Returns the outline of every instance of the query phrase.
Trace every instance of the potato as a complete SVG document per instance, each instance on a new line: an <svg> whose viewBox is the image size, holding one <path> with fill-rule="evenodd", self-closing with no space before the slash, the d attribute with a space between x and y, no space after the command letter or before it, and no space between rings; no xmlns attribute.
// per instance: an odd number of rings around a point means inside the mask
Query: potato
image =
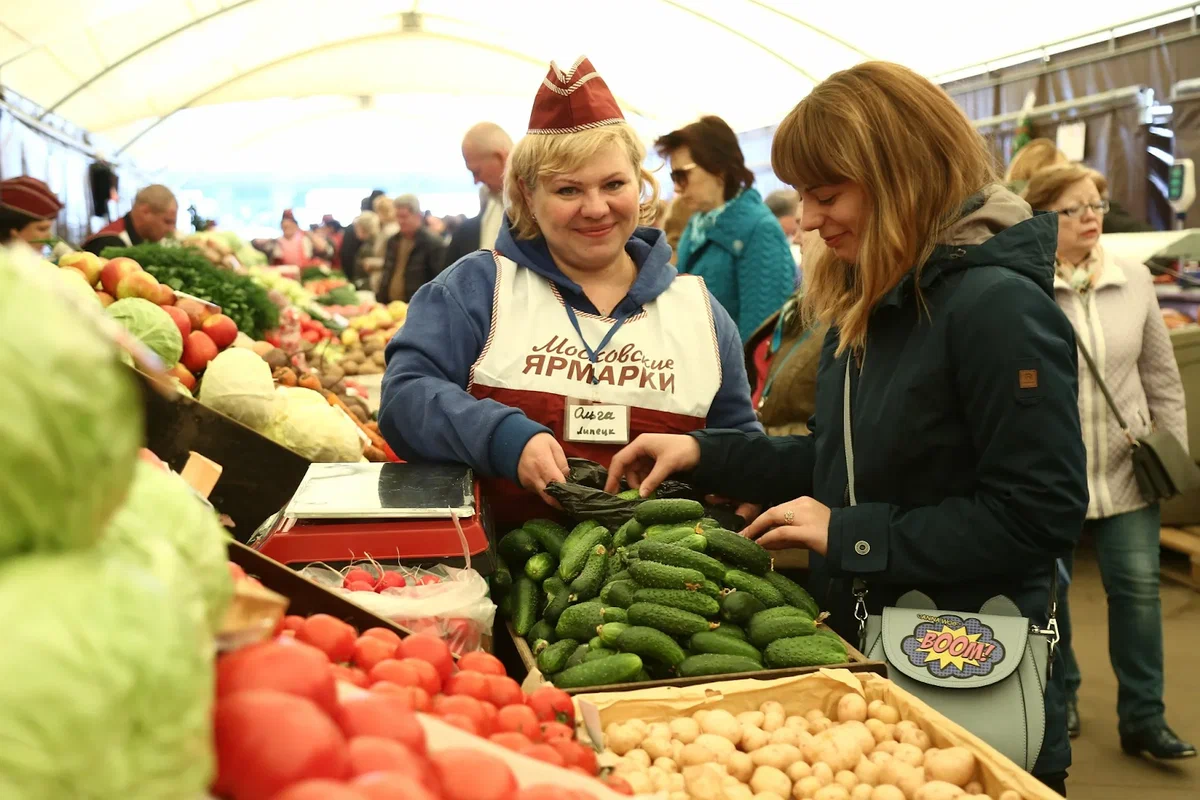
<svg viewBox="0 0 1200 800"><path fill-rule="evenodd" d="M725 800L753 800L754 792L744 784L735 782L734 784L724 788L724 794Z"/></svg>
<svg viewBox="0 0 1200 800"><path fill-rule="evenodd" d="M880 767L864 756L854 770L854 774L859 783L864 783L873 786L879 783L879 777Z"/></svg>
<svg viewBox="0 0 1200 800"><path fill-rule="evenodd" d="M685 744L677 739L671 739L671 745L672 749L671 758L678 763L680 760Z"/></svg>
<svg viewBox="0 0 1200 800"><path fill-rule="evenodd" d="M851 791L850 800L871 800L874 786L865 783L860 783Z"/></svg>
<svg viewBox="0 0 1200 800"><path fill-rule="evenodd" d="M899 744L897 741L885 741L877 744L874 752L882 752L890 755L894 753Z"/></svg>
<svg viewBox="0 0 1200 800"><path fill-rule="evenodd" d="M802 760L797 760L787 767L785 771L790 780L796 783L812 775L812 768L808 763Z"/></svg>
<svg viewBox="0 0 1200 800"><path fill-rule="evenodd" d="M721 769L711 764L690 766L685 769L683 775L687 792L693 800L724 800L725 794L722 779L725 775Z"/></svg>
<svg viewBox="0 0 1200 800"><path fill-rule="evenodd" d="M719 709L710 712L699 724L704 734L719 736L727 740L733 745L737 745L741 739L742 729L736 718L727 711Z"/></svg>
<svg viewBox="0 0 1200 800"><path fill-rule="evenodd" d="M605 744L618 755L622 756L638 746L644 738L638 730L627 724L612 723L605 730Z"/></svg>
<svg viewBox="0 0 1200 800"><path fill-rule="evenodd" d="M877 749L866 757L871 763L880 766L886 761L892 758L892 755L879 749Z"/></svg>
<svg viewBox="0 0 1200 800"><path fill-rule="evenodd" d="M809 723L814 723L827 718L823 711L819 709L812 709L803 716Z"/></svg>
<svg viewBox="0 0 1200 800"><path fill-rule="evenodd" d="M861 747L853 736L833 736L829 734L823 734L801 746L807 761L815 766L819 762L824 762L835 772L845 769L850 771L857 765L863 754Z"/></svg>
<svg viewBox="0 0 1200 800"><path fill-rule="evenodd" d="M784 771L793 763L803 758L801 751L795 746L784 744L770 744L751 753L752 763L756 766L771 766Z"/></svg>
<svg viewBox="0 0 1200 800"><path fill-rule="evenodd" d="M669 793L667 800L691 800L691 797L686 791L681 790L677 791L673 791L670 795Z"/></svg>
<svg viewBox="0 0 1200 800"><path fill-rule="evenodd" d="M921 750L910 744L902 743L897 745L893 754L894 758L904 762L914 767L922 766L924 759L924 754Z"/></svg>
<svg viewBox="0 0 1200 800"><path fill-rule="evenodd" d="M678 792L685 792L686 790L684 776L680 773L671 773L668 777L668 790L673 793Z"/></svg>
<svg viewBox="0 0 1200 800"><path fill-rule="evenodd" d="M759 766L755 770L750 780L749 784L755 793L764 792L771 792L781 796L788 796L792 791L792 782L783 771L770 766Z"/></svg>
<svg viewBox="0 0 1200 800"><path fill-rule="evenodd" d="M932 781L940 781L949 783L959 787L965 787L974 778L976 767L976 758L968 749L961 747L952 747L942 750L935 751L931 750L926 754L924 762L927 773Z"/></svg>
<svg viewBox="0 0 1200 800"><path fill-rule="evenodd" d="M893 758L881 765L878 779L881 784L889 784L899 786L901 779L915 768L903 761Z"/></svg>
<svg viewBox="0 0 1200 800"><path fill-rule="evenodd" d="M923 767L912 768L907 774L902 775L897 785L905 794L907 800L914 800L917 791L926 781Z"/></svg>
<svg viewBox="0 0 1200 800"><path fill-rule="evenodd" d="M1019 793L1013 790L1004 790L996 800L1021 800Z"/></svg>
<svg viewBox="0 0 1200 800"><path fill-rule="evenodd" d="M729 757L726 767L728 773L742 783L748 783L758 765L753 759L751 755L743 752L734 752Z"/></svg>
<svg viewBox="0 0 1200 800"><path fill-rule="evenodd" d="M823 787L833 783L834 772L828 763L821 761L812 765L812 776L820 781Z"/></svg>
<svg viewBox="0 0 1200 800"><path fill-rule="evenodd" d="M796 728L780 727L770 733L770 737L769 744L773 745L778 744L796 746L800 740L799 732Z"/></svg>
<svg viewBox="0 0 1200 800"><path fill-rule="evenodd" d="M963 791L960 787L950 783L935 780L924 784L917 789L914 794L914 800L955 800L962 797Z"/></svg>
<svg viewBox="0 0 1200 800"><path fill-rule="evenodd" d="M892 729L880 720L873 718L869 718L864 723L865 727L872 735L876 743L891 739L892 735Z"/></svg>
<svg viewBox="0 0 1200 800"><path fill-rule="evenodd" d="M848 791L853 789L859 782L859 780L854 772L843 770L834 775L834 783L844 786Z"/></svg>
<svg viewBox="0 0 1200 800"><path fill-rule="evenodd" d="M626 726L635 730L644 738L648 732L649 726L643 719L632 719L625 723Z"/></svg>
<svg viewBox="0 0 1200 800"><path fill-rule="evenodd" d="M742 750L748 753L756 751L761 748L766 746L770 741L770 735L757 726L747 724L743 724L740 746Z"/></svg>
<svg viewBox="0 0 1200 800"><path fill-rule="evenodd" d="M667 773L673 773L678 772L679 767L673 759L666 757L660 757L655 759L652 764L652 768L657 768L662 770Z"/></svg>
<svg viewBox="0 0 1200 800"><path fill-rule="evenodd" d="M812 723L812 732L824 732L832 729L837 724L832 720L827 718L823 718Z"/></svg>
<svg viewBox="0 0 1200 800"><path fill-rule="evenodd" d="M854 692L848 692L839 700L836 711L838 720L842 722L851 721L865 721L867 717L867 704L864 697Z"/></svg>
<svg viewBox="0 0 1200 800"><path fill-rule="evenodd" d="M665 791L667 787L667 781L668 773L662 769L651 766L645 773L650 779L655 791Z"/></svg>
<svg viewBox="0 0 1200 800"><path fill-rule="evenodd" d="M662 722L657 722L649 725L646 734L646 738L656 738L671 739L671 731L668 723Z"/></svg>
<svg viewBox="0 0 1200 800"><path fill-rule="evenodd" d="M876 786L871 795L870 800L906 800L903 792L898 787L888 784Z"/></svg>
<svg viewBox="0 0 1200 800"><path fill-rule="evenodd" d="M897 738L901 743L912 745L923 752L930 747L931 743L930 737L923 731L919 729L915 731L906 730Z"/></svg>
<svg viewBox="0 0 1200 800"><path fill-rule="evenodd" d="M790 716L785 719L785 727L796 730L806 732L810 730L811 726L806 718L799 716Z"/></svg>
<svg viewBox="0 0 1200 800"><path fill-rule="evenodd" d="M765 732L772 733L782 728L786 719L786 713L782 705L775 701L769 701L760 706L760 710L764 715L764 721L760 726Z"/></svg>
<svg viewBox="0 0 1200 800"><path fill-rule="evenodd" d="M886 724L897 724L900 720L899 711L893 707L887 705L881 700L875 700L868 704L868 717L878 719Z"/></svg>
<svg viewBox="0 0 1200 800"><path fill-rule="evenodd" d="M751 725L755 727L761 728L765 720L765 714L761 711L750 711L736 714L737 721L743 725Z"/></svg>
<svg viewBox="0 0 1200 800"><path fill-rule="evenodd" d="M841 736L855 737L861 750L865 753L872 751L876 745L876 741L873 735L863 722L851 721L839 725L837 729L837 734Z"/></svg>
<svg viewBox="0 0 1200 800"><path fill-rule="evenodd" d="M649 755L644 749L636 748L625 753L625 760L640 766L644 770L649 768L652 760Z"/></svg>
<svg viewBox="0 0 1200 800"><path fill-rule="evenodd" d="M653 737L647 737L641 744L640 749L644 750L652 760L662 758L669 758L673 753L670 739L666 737L661 738Z"/></svg>
<svg viewBox="0 0 1200 800"><path fill-rule="evenodd" d="M717 762L717 756L714 752L699 744L693 743L684 746L679 758L677 760L681 767L685 767L708 764Z"/></svg>
<svg viewBox="0 0 1200 800"><path fill-rule="evenodd" d="M850 796L849 790L836 783L823 787L814 794L813 800L849 800Z"/></svg>
<svg viewBox="0 0 1200 800"><path fill-rule="evenodd" d="M650 794L655 791L651 779L643 772L622 773L622 776L629 785L635 795L644 794Z"/></svg>
<svg viewBox="0 0 1200 800"><path fill-rule="evenodd" d="M694 720L700 725L706 717L712 712L708 709L700 709L693 713L692 718Z"/></svg>
<svg viewBox="0 0 1200 800"><path fill-rule="evenodd" d="M695 741L696 737L700 734L700 725L696 720L687 718L679 718L672 720L668 725L671 737L685 744L689 744Z"/></svg>
<svg viewBox="0 0 1200 800"><path fill-rule="evenodd" d="M973 794L980 795L985 794L983 787L978 781L970 781L964 788L965 793L969 795Z"/></svg>
<svg viewBox="0 0 1200 800"><path fill-rule="evenodd" d="M784 798L769 792L762 792L753 796L752 800L784 800Z"/></svg>
<svg viewBox="0 0 1200 800"><path fill-rule="evenodd" d="M702 733L693 744L699 745L707 749L716 755L718 762L724 764L728 759L729 755L735 752L736 748L734 743L729 739L718 734L706 733ZM732 724L736 727L736 721ZM740 735L740 727L738 731Z"/></svg>

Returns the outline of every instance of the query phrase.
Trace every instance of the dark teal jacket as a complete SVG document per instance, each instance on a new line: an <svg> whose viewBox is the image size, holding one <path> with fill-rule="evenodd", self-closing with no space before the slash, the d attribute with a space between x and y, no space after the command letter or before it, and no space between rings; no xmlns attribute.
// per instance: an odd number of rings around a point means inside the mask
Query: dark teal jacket
<svg viewBox="0 0 1200 800"><path fill-rule="evenodd" d="M857 635L850 579L861 576L869 586L868 607L873 614L911 589L921 589L944 610L973 611L994 595L1007 594L1029 617L1044 623L1054 559L1072 552L1087 510L1086 459L1078 414L1076 349L1072 327L1052 298L1057 219L1052 213L1029 218L1028 207L1003 190L965 219L986 225L994 235L979 244L939 246L920 273L910 272L872 311L862 371L852 367L851 396L857 506L848 507L842 400L847 355L834 358L840 335L835 327L826 337L819 370L815 411L808 436L775 438L729 431L701 431L701 466L691 478L704 490L769 506L807 495L832 508L826 557L811 557L813 593L832 614L830 623L852 642ZM1064 729L1062 738L1049 735L1043 751L1048 770L1065 769L1070 757ZM1025 219L1007 227L1000 221L1019 206ZM914 289L918 280L926 307L919 306ZM988 216L994 203L1004 212Z"/></svg>

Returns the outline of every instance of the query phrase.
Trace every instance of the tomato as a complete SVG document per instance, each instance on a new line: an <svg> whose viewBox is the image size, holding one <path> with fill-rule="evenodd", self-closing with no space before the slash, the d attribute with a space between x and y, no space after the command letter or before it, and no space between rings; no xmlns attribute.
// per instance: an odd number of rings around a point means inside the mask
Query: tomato
<svg viewBox="0 0 1200 800"><path fill-rule="evenodd" d="M432 792L411 776L405 774L385 772L377 772L360 776L351 781L350 786L370 800L439 800L438 795Z"/></svg>
<svg viewBox="0 0 1200 800"><path fill-rule="evenodd" d="M509 767L500 758L474 750L449 749L433 754L432 759L441 781L444 800L509 800L517 791L517 783Z"/></svg>
<svg viewBox="0 0 1200 800"><path fill-rule="evenodd" d="M304 617L296 615L287 615L283 617L283 629L297 631L303 626L305 619Z"/></svg>
<svg viewBox="0 0 1200 800"><path fill-rule="evenodd" d="M400 662L415 670L418 679L418 683L431 697L440 693L442 689L442 680L436 668L429 662L414 658L402 658Z"/></svg>
<svg viewBox="0 0 1200 800"><path fill-rule="evenodd" d="M542 722L550 722L557 721L573 727L575 723L574 703L570 695L560 689L549 684L545 684L533 692L529 697L527 702Z"/></svg>
<svg viewBox="0 0 1200 800"><path fill-rule="evenodd" d="M438 672L444 684L454 672L453 658L449 647L439 636L428 634L419 634L403 639L398 650L398 655L403 658L415 658L426 661L432 664Z"/></svg>
<svg viewBox="0 0 1200 800"><path fill-rule="evenodd" d="M488 723L487 715L479 701L471 697L463 695L455 696L441 696L435 699L433 706L434 713L449 721L447 717L456 715L466 717L472 722L476 733L487 737L491 732Z"/></svg>
<svg viewBox="0 0 1200 800"><path fill-rule="evenodd" d="M217 664L217 696L221 697L241 691L256 689L268 689L303 697L330 711L335 708L337 701L335 681L326 655L312 646L284 638L239 649L219 658Z"/></svg>
<svg viewBox="0 0 1200 800"><path fill-rule="evenodd" d="M355 776L376 772L395 772L411 775L423 781L424 767L424 760L407 747L394 740L376 736L358 736L349 740L348 747L350 774Z"/></svg>
<svg viewBox="0 0 1200 800"><path fill-rule="evenodd" d="M393 645L393 647L398 647L401 641L401 637L394 631L390 629L381 627L375 627L367 629L363 632L362 636L377 638Z"/></svg>
<svg viewBox="0 0 1200 800"><path fill-rule="evenodd" d="M361 688L369 688L369 681L365 672L360 669L340 664L334 664L329 668L336 682L338 680L352 684Z"/></svg>
<svg viewBox="0 0 1200 800"><path fill-rule="evenodd" d="M570 741L574 740L575 734L574 730L570 727L562 723L556 722L541 722L542 741L551 742L557 740L563 740Z"/></svg>
<svg viewBox="0 0 1200 800"><path fill-rule="evenodd" d="M489 675L485 675L490 695L490 701L499 708L512 705L524 707L526 698L519 684L513 679L507 676Z"/></svg>
<svg viewBox="0 0 1200 800"><path fill-rule="evenodd" d="M534 744L529 747L521 751L521 754L553 765L559 767L565 767L566 763L563 757L552 746L545 744Z"/></svg>
<svg viewBox="0 0 1200 800"><path fill-rule="evenodd" d="M577 741L573 743L577 751L576 765L591 776L595 776L599 770L596 753L592 748Z"/></svg>
<svg viewBox="0 0 1200 800"><path fill-rule="evenodd" d="M479 705L484 719L484 724L483 729L490 733L497 730L498 710L493 704L487 701L480 701Z"/></svg>
<svg viewBox="0 0 1200 800"><path fill-rule="evenodd" d="M492 742L515 752L520 752L525 748L533 744L527 737L520 733L511 732L501 732L492 734L488 739Z"/></svg>
<svg viewBox="0 0 1200 800"><path fill-rule="evenodd" d="M346 740L324 711L311 701L282 692L266 690L248 690L222 697L217 702L214 717L214 736L218 766L218 775L214 785L217 794L235 797L239 800L267 800L291 785L306 779L325 778L339 780L347 776L349 765Z"/></svg>
<svg viewBox="0 0 1200 800"><path fill-rule="evenodd" d="M297 638L320 649L334 662L348 662L354 654L354 645L357 635L353 627L344 622L326 614L318 614L307 618L297 633Z"/></svg>
<svg viewBox="0 0 1200 800"><path fill-rule="evenodd" d="M479 727L474 720L462 714L450 713L442 716L442 720L447 724L477 736L481 734Z"/></svg>
<svg viewBox="0 0 1200 800"><path fill-rule="evenodd" d="M577 760L579 756L575 743L571 741L559 738L557 739L546 741L547 746L552 747L562 758L566 767L578 766Z"/></svg>
<svg viewBox="0 0 1200 800"><path fill-rule="evenodd" d="M431 708L431 700L428 694L422 688L415 686L401 686L389 681L379 681L370 687L371 691L391 695L401 698L410 710L421 712L429 712Z"/></svg>
<svg viewBox="0 0 1200 800"><path fill-rule="evenodd" d="M378 664L393 657L396 647L379 638L363 635L355 641L352 660L355 665L369 672Z"/></svg>
<svg viewBox="0 0 1200 800"><path fill-rule="evenodd" d="M538 720L533 710L527 706L519 705L510 705L499 709L496 723L498 730L522 733L533 742L541 742L541 733Z"/></svg>
<svg viewBox="0 0 1200 800"><path fill-rule="evenodd" d="M475 672L459 672L451 677L445 686L445 693L449 695L465 695L479 700L492 701L491 689L485 675Z"/></svg>
<svg viewBox="0 0 1200 800"><path fill-rule="evenodd" d="M230 574L234 582L244 579L246 576L244 569L237 563L231 561L227 563Z"/></svg>
<svg viewBox="0 0 1200 800"><path fill-rule="evenodd" d="M500 676L507 676L506 670L499 659L488 653L480 651L475 651L464 654L458 662L459 670L465 672L477 672Z"/></svg>
<svg viewBox="0 0 1200 800"><path fill-rule="evenodd" d="M521 789L515 800L595 800L594 796L586 792L573 789L565 789L561 787L547 784L542 784L536 786L528 787Z"/></svg>
<svg viewBox="0 0 1200 800"><path fill-rule="evenodd" d="M632 788L624 778L615 774L609 774L604 780L607 786L612 790L617 793L629 796L635 795Z"/></svg>
<svg viewBox="0 0 1200 800"><path fill-rule="evenodd" d="M356 790L342 783L323 779L314 779L294 784L279 794L273 796L271 800L367 800L367 796Z"/></svg>
<svg viewBox="0 0 1200 800"><path fill-rule="evenodd" d="M398 697L381 693L371 692L367 694L344 699L333 716L344 734L351 738L359 736L379 736L400 742L418 754L424 755L427 749L424 729L416 715L407 706L404 700Z"/></svg>
<svg viewBox="0 0 1200 800"><path fill-rule="evenodd" d="M383 680L402 686L420 686L420 679L415 668L401 660L390 658L379 662L369 672L369 677L372 683Z"/></svg>

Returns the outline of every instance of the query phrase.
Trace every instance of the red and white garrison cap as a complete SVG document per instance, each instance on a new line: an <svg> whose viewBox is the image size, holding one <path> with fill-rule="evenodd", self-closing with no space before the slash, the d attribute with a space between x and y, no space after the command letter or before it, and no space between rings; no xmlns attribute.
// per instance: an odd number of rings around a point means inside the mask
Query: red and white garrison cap
<svg viewBox="0 0 1200 800"><path fill-rule="evenodd" d="M566 134L624 122L624 117L609 88L587 58L581 56L568 70L563 71L553 62L535 98L527 134Z"/></svg>

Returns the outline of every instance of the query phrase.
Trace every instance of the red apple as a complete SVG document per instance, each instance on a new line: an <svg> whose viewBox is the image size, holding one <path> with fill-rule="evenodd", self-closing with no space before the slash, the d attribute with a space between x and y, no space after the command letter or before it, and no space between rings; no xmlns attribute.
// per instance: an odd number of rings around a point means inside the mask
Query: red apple
<svg viewBox="0 0 1200 800"><path fill-rule="evenodd" d="M167 372L167 374L178 378L182 385L190 392L194 392L197 382L193 375L182 363L178 363Z"/></svg>
<svg viewBox="0 0 1200 800"><path fill-rule="evenodd" d="M173 320L179 329L182 337L185 342L192 329L191 323L188 314L176 305L168 305L163 308Z"/></svg>
<svg viewBox="0 0 1200 800"><path fill-rule="evenodd" d="M108 261L103 267L100 274L100 280L104 291L113 296L117 297L117 286L121 279L131 272L141 271L141 267L132 259L120 257Z"/></svg>
<svg viewBox="0 0 1200 800"><path fill-rule="evenodd" d="M175 307L182 309L189 318L192 330L199 331L204 320L211 315L208 306L199 301L185 297L176 299Z"/></svg>
<svg viewBox="0 0 1200 800"><path fill-rule="evenodd" d="M118 299L124 299L134 297L145 299L153 302L157 295L160 284L152 275L143 271L135 271L127 274L118 282L116 295Z"/></svg>
<svg viewBox="0 0 1200 800"><path fill-rule="evenodd" d="M66 254L59 261L59 267L69 267L77 269L87 278L90 285L95 286L100 279L101 272L103 265L99 257L92 253L85 251L79 251Z"/></svg>
<svg viewBox="0 0 1200 800"><path fill-rule="evenodd" d="M224 349L233 343L237 336L238 330L235 322L229 317L223 314L214 314L203 321L201 328L203 332L207 333L219 349Z"/></svg>
<svg viewBox="0 0 1200 800"><path fill-rule="evenodd" d="M107 307L116 301L114 297L106 292L98 290L97 295L103 307Z"/></svg>
<svg viewBox="0 0 1200 800"><path fill-rule="evenodd" d="M169 286L165 284L159 284L155 297L151 299L157 304L163 307L168 307L173 306L176 301L176 295L173 289Z"/></svg>
<svg viewBox="0 0 1200 800"><path fill-rule="evenodd" d="M209 336L201 331L192 331L184 341L183 353L180 361L191 373L197 374L203 371L207 365L218 353L218 349Z"/></svg>

